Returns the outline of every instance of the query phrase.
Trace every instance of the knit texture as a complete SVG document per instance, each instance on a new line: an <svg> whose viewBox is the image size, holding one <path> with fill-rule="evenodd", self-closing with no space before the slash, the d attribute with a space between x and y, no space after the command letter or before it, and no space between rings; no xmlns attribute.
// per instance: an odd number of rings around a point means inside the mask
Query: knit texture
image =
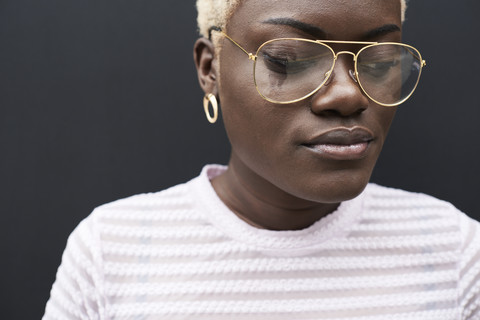
<svg viewBox="0 0 480 320"><path fill-rule="evenodd" d="M403 319L480 320L480 226L450 204L428 196L369 184L363 193L355 199L343 202L337 210L306 229L297 231L279 231L261 230L247 224L230 211L217 196L209 180L226 169L214 165L205 167L200 176L188 182L157 193L138 195L99 207L79 225L69 238L43 320L99 319L104 320L122 319L271 320L313 319L358 320Z"/></svg>

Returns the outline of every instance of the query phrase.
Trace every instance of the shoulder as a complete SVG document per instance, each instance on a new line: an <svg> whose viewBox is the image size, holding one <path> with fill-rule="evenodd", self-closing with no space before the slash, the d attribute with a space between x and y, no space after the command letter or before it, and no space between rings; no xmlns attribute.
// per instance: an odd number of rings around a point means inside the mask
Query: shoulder
<svg viewBox="0 0 480 320"><path fill-rule="evenodd" d="M194 209L195 200L188 182L177 185L158 192L138 194L102 205L94 209L92 213L83 221L79 227L83 224L87 224L96 229L108 229L115 228L119 231L125 228L138 226L158 225L158 223L163 222L167 224L184 220L194 219L194 216L198 214Z"/></svg>
<svg viewBox="0 0 480 320"><path fill-rule="evenodd" d="M459 268L476 265L475 272L480 272L480 223L459 210L450 203L422 193L418 193L380 186L375 184L369 184L364 192L365 198L361 224L364 229L373 230L382 230L387 235L401 235L410 239L418 244L422 242L438 250L442 250L446 248L455 255L455 260Z"/></svg>
<svg viewBox="0 0 480 320"><path fill-rule="evenodd" d="M370 183L365 190L365 213L362 217L362 231L378 236L379 232L384 236L384 242L395 237L401 240L396 247L404 247L408 244L411 248L416 247L421 247L423 253L428 255L439 265L446 266L450 263L455 269L456 286L458 290L458 299L462 312L462 319L480 319L480 223L471 218L456 208L450 203L425 194L384 187Z"/></svg>
<svg viewBox="0 0 480 320"><path fill-rule="evenodd" d="M471 241L467 239L472 238L472 233L478 232L480 224L459 210L449 202L441 200L426 194L386 187L374 184L369 184L364 192L365 194L365 214L368 219L378 219L388 223L400 223L409 224L412 229L424 232L428 230L442 233L443 235L448 234L457 238L460 244L464 244Z"/></svg>
<svg viewBox="0 0 480 320"><path fill-rule="evenodd" d="M144 193L131 196L101 205L94 210L93 214L107 217L112 214L119 215L128 215L133 213L136 215L153 211L157 211L158 209L169 208L175 208L185 206L189 201L188 192L188 183L182 183L158 192Z"/></svg>
<svg viewBox="0 0 480 320"><path fill-rule="evenodd" d="M375 184L369 183L365 191L370 206L377 206L386 209L401 211L422 212L425 214L429 212L433 214L451 216L452 214L460 217L464 215L464 214L448 202L423 193L413 192L382 186Z"/></svg>
<svg viewBox="0 0 480 320"><path fill-rule="evenodd" d="M205 199L205 189L212 189L209 182L211 177L223 172L226 168L219 165L207 165L203 169L200 175L187 182L176 185L158 192L138 194L122 199L117 200L97 207L87 219L97 222L101 220L115 219L138 220L160 219L161 220L176 221L184 219L192 218L192 215L201 215L198 203Z"/></svg>
<svg viewBox="0 0 480 320"><path fill-rule="evenodd" d="M77 226L70 238L76 239L80 234L82 238L96 239L96 242L90 243L91 247L104 249L107 244L116 243L142 242L146 239L167 239L185 236L189 237L203 235L200 227L209 224L209 211L205 209L205 203L210 204L206 199L214 192L209 181L211 177L225 170L225 167L217 165L206 165L200 175L187 182L176 185L158 192L138 194L99 206Z"/></svg>

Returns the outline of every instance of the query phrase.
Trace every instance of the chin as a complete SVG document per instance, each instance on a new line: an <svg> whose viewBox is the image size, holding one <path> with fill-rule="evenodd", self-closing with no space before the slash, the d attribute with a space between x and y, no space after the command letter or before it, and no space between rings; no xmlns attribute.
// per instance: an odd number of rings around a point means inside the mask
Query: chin
<svg viewBox="0 0 480 320"><path fill-rule="evenodd" d="M295 192L291 192L294 196L318 203L338 203L352 199L361 194L366 187L370 179L371 171L354 174L351 172L346 172L334 175L313 181L309 184L305 184Z"/></svg>
<svg viewBox="0 0 480 320"><path fill-rule="evenodd" d="M353 199L362 193L366 187L368 183L368 180L364 183L351 185L346 186L339 190L335 189L322 201L320 202L327 203L337 203L350 200Z"/></svg>

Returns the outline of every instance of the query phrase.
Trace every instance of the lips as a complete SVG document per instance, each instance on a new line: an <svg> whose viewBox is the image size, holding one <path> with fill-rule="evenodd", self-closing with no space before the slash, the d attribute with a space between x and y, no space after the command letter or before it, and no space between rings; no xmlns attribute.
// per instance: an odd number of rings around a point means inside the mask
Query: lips
<svg viewBox="0 0 480 320"><path fill-rule="evenodd" d="M351 128L343 127L339 127L322 133L302 145L319 156L326 158L337 160L352 160L361 159L365 157L369 149L370 144L374 139L373 133L369 130L363 127L355 127Z"/></svg>

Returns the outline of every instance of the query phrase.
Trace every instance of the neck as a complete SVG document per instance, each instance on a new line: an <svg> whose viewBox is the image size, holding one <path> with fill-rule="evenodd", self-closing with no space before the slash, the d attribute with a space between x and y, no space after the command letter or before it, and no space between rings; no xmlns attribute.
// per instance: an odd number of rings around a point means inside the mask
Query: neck
<svg viewBox="0 0 480 320"><path fill-rule="evenodd" d="M306 228L335 210L339 205L339 203L330 203L326 204L314 202L296 197L284 191L254 172L239 161L232 157L230 161L227 171L211 180L213 187L220 198L239 218L252 225L258 228L273 230L298 230Z"/></svg>

